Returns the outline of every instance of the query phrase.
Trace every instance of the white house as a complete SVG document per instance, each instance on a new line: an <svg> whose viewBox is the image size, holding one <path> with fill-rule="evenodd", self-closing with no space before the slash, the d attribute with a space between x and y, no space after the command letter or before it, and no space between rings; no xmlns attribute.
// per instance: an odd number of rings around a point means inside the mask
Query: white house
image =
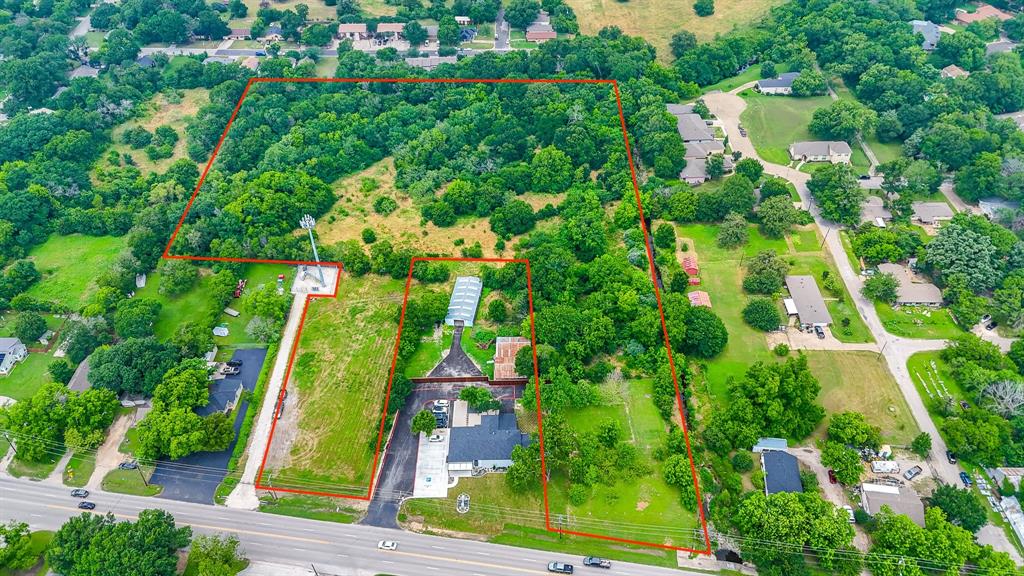
<svg viewBox="0 0 1024 576"><path fill-rule="evenodd" d="M765 79L759 80L756 85L756 89L763 94L770 95L791 95L793 82L800 74L800 72L789 72L781 74L775 78Z"/></svg>
<svg viewBox="0 0 1024 576"><path fill-rule="evenodd" d="M0 338L0 375L7 375L12 371L16 363L26 358L28 354L27 348L18 338Z"/></svg>
<svg viewBox="0 0 1024 576"><path fill-rule="evenodd" d="M850 163L852 152L849 144L844 141L808 141L806 142L797 142L791 145L789 149L790 156L794 161L813 162Z"/></svg>

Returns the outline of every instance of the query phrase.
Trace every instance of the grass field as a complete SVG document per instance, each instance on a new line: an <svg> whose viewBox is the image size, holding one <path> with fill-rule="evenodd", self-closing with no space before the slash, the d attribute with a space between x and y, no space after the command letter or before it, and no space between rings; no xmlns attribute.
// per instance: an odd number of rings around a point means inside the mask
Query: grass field
<svg viewBox="0 0 1024 576"><path fill-rule="evenodd" d="M41 462L24 462L15 458L9 463L8 472L11 476L36 480L41 480L47 478L55 469L64 452L58 454L52 451L47 458Z"/></svg>
<svg viewBox="0 0 1024 576"><path fill-rule="evenodd" d="M672 34L683 29L691 31L702 41L708 41L721 34L760 18L773 6L781 4L781 0L718 0L715 4L715 11L712 16L701 18L696 15L690 0L632 0L626 3L615 0L567 0L577 14L582 34L593 35L606 26L617 26L627 35L643 37L657 49L659 59L666 63L674 58L668 48Z"/></svg>
<svg viewBox="0 0 1024 576"><path fill-rule="evenodd" d="M342 501L336 498L332 498L309 496L291 496L262 501L259 510L268 513L294 517L348 524L355 522L361 513L355 510L344 507Z"/></svg>
<svg viewBox="0 0 1024 576"><path fill-rule="evenodd" d="M343 277L337 299L315 299L310 302L288 388L290 392L287 415L278 421L264 482L285 485L324 482L351 487L354 493L364 494L370 479L373 458L397 328L397 313L402 301L404 282L371 275L360 278Z"/></svg>
<svg viewBox="0 0 1024 576"><path fill-rule="evenodd" d="M937 427L941 430L944 417L937 408L946 396L951 396L956 401L969 400L969 396L965 393L953 376L951 368L940 358L941 351L918 352L908 359L907 368L924 403Z"/></svg>
<svg viewBox="0 0 1024 576"><path fill-rule="evenodd" d="M138 168L144 172L163 172L178 158L187 158L184 128L187 120L209 101L209 95L206 89L198 88L158 94L145 105L145 110L140 118L119 125L112 133L114 144L111 149L121 154L130 154ZM140 126L151 132L161 125L170 125L177 131L179 137L171 157L155 161L150 160L143 149L136 150L122 143L121 136L127 129ZM220 43L214 42L213 47ZM195 48L202 46L189 46Z"/></svg>
<svg viewBox="0 0 1024 576"><path fill-rule="evenodd" d="M965 333L954 321L947 309L933 309L918 307L901 307L898 311L888 304L875 302L875 308L886 330L894 335L909 338L938 339L947 339L956 337Z"/></svg>
<svg viewBox="0 0 1024 576"><path fill-rule="evenodd" d="M43 244L30 251L28 255L43 278L25 293L35 299L58 302L76 311L83 306L97 289L96 278L114 262L125 243L124 237L71 235L63 236L54 234Z"/></svg>
<svg viewBox="0 0 1024 576"><path fill-rule="evenodd" d="M629 538L644 535L638 539L649 540L656 533L655 541L691 547L698 545L692 539L692 530L700 525L697 512L684 509L680 503L679 491L664 482L661 463L653 459L653 451L664 444L667 428L652 401L653 380L624 380L618 383L608 382L603 387L604 404L567 414L568 422L576 430L589 432L610 419L622 423L625 435L640 452L652 472L636 479L609 486L602 484L595 485L591 496L583 506L572 506L565 496L568 489L567 479L557 475L549 481L549 500L552 514L566 514L581 527L572 529L621 538ZM551 485L563 483L560 489L551 491Z"/></svg>
<svg viewBox="0 0 1024 576"><path fill-rule="evenodd" d="M107 473L101 484L103 490L117 493L141 496L157 496L162 490L162 486L152 484L148 486L143 482L143 474L148 482L156 467L149 465L142 465L136 470L121 470L116 468Z"/></svg>
<svg viewBox="0 0 1024 576"><path fill-rule="evenodd" d="M159 293L161 277L159 272L154 272L148 275L146 287L136 291L136 297L152 298L160 302L162 306L159 317L154 327L155 334L162 339L167 339L173 336L180 325L184 322L190 321L202 323L211 314L216 315L219 323L227 325L229 332L228 337L215 337L215 343L221 347L249 347L263 345L246 334L245 328L253 316L244 303L244 299L234 299L228 305L241 313L237 318L222 314L222 310L210 296L207 289L210 283L211 273L208 269L201 269L199 279L191 290L179 296L169 297ZM275 286L278 274L285 274L285 290L289 288L296 272L294 267L282 265L264 264L249 264L242 275L248 280L246 290L258 289L262 285Z"/></svg>
<svg viewBox="0 0 1024 576"><path fill-rule="evenodd" d="M44 576L49 573L48 564L43 554L49 546L55 534L53 531L33 531L30 535L30 540L31 544L30 548L32 556L37 558L36 564L29 569L18 571L14 571L8 568L0 567L0 576Z"/></svg>
<svg viewBox="0 0 1024 576"><path fill-rule="evenodd" d="M54 359L53 354L35 353L29 353L26 359L18 363L12 371L6 376L0 376L0 396L7 396L20 401L31 397L46 383L52 381L47 371L48 366Z"/></svg>
<svg viewBox="0 0 1024 576"><path fill-rule="evenodd" d="M744 84L761 79L761 64L754 64L741 73L731 77L724 79L716 83L701 88L704 93L716 91L728 92ZM777 67L781 70L782 67Z"/></svg>
<svg viewBox="0 0 1024 576"><path fill-rule="evenodd" d="M806 351L811 370L822 386L818 399L828 412L855 411L863 413L869 422L881 428L883 440L898 445L908 445L919 432L918 428L902 395L883 358L874 352L845 351ZM827 418L815 433L823 439Z"/></svg>
<svg viewBox="0 0 1024 576"><path fill-rule="evenodd" d="M815 110L829 105L832 100L827 96L805 97L767 96L748 90L741 93L748 106L741 115L741 121L758 153L766 161L787 166L790 161L788 149L792 142L817 139L808 132L807 127Z"/></svg>
<svg viewBox="0 0 1024 576"><path fill-rule="evenodd" d="M95 469L95 461L94 454L88 453L75 453L69 461L63 472L63 482L66 486L77 487L84 487L90 479Z"/></svg>

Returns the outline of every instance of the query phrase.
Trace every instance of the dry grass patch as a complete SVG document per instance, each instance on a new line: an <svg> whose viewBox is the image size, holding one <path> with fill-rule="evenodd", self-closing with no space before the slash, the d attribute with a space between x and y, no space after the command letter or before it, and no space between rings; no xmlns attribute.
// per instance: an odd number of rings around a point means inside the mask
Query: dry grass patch
<svg viewBox="0 0 1024 576"><path fill-rule="evenodd" d="M331 211L318 227L318 235L326 245L349 240L361 240L361 231L367 227L374 231L378 239L387 239L398 245L408 246L423 254L444 254L459 256L461 246L470 247L479 241L485 257L500 257L509 255L494 250L498 237L491 229L487 219L470 216L461 217L453 227L441 228L429 222L423 222L419 205L403 191L396 188L393 158L387 158L364 170L338 180L334 185L338 199ZM557 206L565 195L528 193L517 197L537 210L550 203ZM387 215L377 214L372 207L374 200L382 195L397 201L398 209ZM378 186L368 191L362 184L369 179L376 181ZM506 244L512 247L514 239ZM555 219L537 224L540 226ZM455 245L461 239L460 246Z"/></svg>
<svg viewBox="0 0 1024 576"><path fill-rule="evenodd" d="M694 13L692 0L631 0L625 3L618 0L566 0L578 16L581 33L593 35L606 26L618 26L627 35L643 37L657 49L659 59L666 62L674 59L668 47L672 34L683 29L693 32L701 41L707 41L738 26L758 19L772 7L781 4L783 0L715 0L715 12L712 16L701 18Z"/></svg>
<svg viewBox="0 0 1024 576"><path fill-rule="evenodd" d="M208 90L199 88L179 91L177 95L159 94L146 104L141 116L119 126L113 130L112 138L115 143L111 149L121 154L128 154L134 159L137 166L142 172L163 172L176 160L187 157L185 127L187 120L196 114L200 107L210 102ZM121 142L121 136L127 129L140 126L151 132L161 125L169 125L177 131L179 138L175 146L173 155L169 158L153 161L148 158L144 150L136 150Z"/></svg>

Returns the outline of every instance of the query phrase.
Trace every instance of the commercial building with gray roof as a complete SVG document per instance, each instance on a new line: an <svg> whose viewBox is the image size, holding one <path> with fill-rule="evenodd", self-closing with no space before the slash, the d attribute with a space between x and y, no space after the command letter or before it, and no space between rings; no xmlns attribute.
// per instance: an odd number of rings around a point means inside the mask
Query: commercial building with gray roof
<svg viewBox="0 0 1024 576"><path fill-rule="evenodd" d="M460 276L456 280L449 305L445 323L454 326L458 322L465 326L473 326L476 313L482 291L482 282L480 278L476 277Z"/></svg>
<svg viewBox="0 0 1024 576"><path fill-rule="evenodd" d="M528 446L530 442L529 435L521 432L518 428L515 415L511 413L481 415L480 424L476 426L452 427L449 432L448 467L450 472L469 471L476 469L503 469L512 466L511 453L516 445Z"/></svg>

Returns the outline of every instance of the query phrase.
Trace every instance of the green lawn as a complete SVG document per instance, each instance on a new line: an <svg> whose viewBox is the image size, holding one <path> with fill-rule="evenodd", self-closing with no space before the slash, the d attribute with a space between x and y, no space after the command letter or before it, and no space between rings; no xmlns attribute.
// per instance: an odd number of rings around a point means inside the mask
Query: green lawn
<svg viewBox="0 0 1024 576"><path fill-rule="evenodd" d="M812 372L820 382L821 388L818 399L828 412L856 411L864 414L869 422L880 427L884 441L899 445L909 445L919 431L908 406L884 359L878 353L858 351L805 351ZM827 417L816 433L816 437L823 438L827 421Z"/></svg>
<svg viewBox="0 0 1024 576"><path fill-rule="evenodd" d="M30 535L30 540L31 544L30 548L32 556L37 558L35 565L28 569L16 572L10 569L0 567L0 576L44 576L49 573L48 564L43 554L49 546L55 534L53 531L33 531Z"/></svg>
<svg viewBox="0 0 1024 576"><path fill-rule="evenodd" d="M64 453L58 454L55 451L50 453L43 462L24 462L15 457L11 462L8 469L8 473L16 477L22 477L37 480L41 480L46 478L53 472Z"/></svg>
<svg viewBox="0 0 1024 576"><path fill-rule="evenodd" d="M804 274L813 276L817 281L833 321L832 333L839 341L849 343L865 343L874 341L869 330L853 304L851 297L845 285L842 281L830 255L824 252L814 254L801 252L800 254L790 257L790 274L800 275ZM840 291L837 295L830 293L822 284L823 273L827 271L836 278Z"/></svg>
<svg viewBox="0 0 1024 576"><path fill-rule="evenodd" d="M64 236L54 234L43 244L30 251L28 255L42 275L42 280L33 286L25 293L29 296L41 300L58 302L73 310L77 310L83 306L97 289L96 278L112 264L120 253L125 241L123 237L96 237L77 234Z"/></svg>
<svg viewBox="0 0 1024 576"><path fill-rule="evenodd" d="M808 132L807 127L815 110L829 105L832 100L829 96L806 97L771 96L762 95L751 90L746 90L740 93L747 103L747 107L741 115L741 121L758 153L766 161L787 166L790 161L789 146L796 141L817 139Z"/></svg>
<svg viewBox="0 0 1024 576"><path fill-rule="evenodd" d="M140 465L139 469L129 470L121 470L116 468L107 473L102 482L102 489L106 491L139 496L156 496L162 491L162 486L152 484L147 486L143 480L143 474L148 482L156 467L149 465Z"/></svg>
<svg viewBox="0 0 1024 576"><path fill-rule="evenodd" d="M29 353L25 359L17 364L7 376L0 376L0 396L8 396L17 400L23 400L31 397L46 383L52 381L47 371L49 364L54 361L52 354L38 353Z"/></svg>
<svg viewBox="0 0 1024 576"><path fill-rule="evenodd" d="M749 67L743 72L737 75L722 80L714 84L709 85L702 88L702 92L706 93L718 90L724 92L728 92L744 84L761 79L761 64L756 64ZM780 73L782 67L778 67Z"/></svg>
<svg viewBox="0 0 1024 576"><path fill-rule="evenodd" d="M286 464L278 466L268 463L263 483L286 486L306 487L313 483L331 483L333 491L345 490L363 495L370 478L381 414L397 331L398 312L404 292L404 281L369 275L360 278L342 277L339 298L318 298L310 302L288 389L296 394L288 398L297 430L292 441L276 439L272 452L290 455Z"/></svg>
<svg viewBox="0 0 1024 576"><path fill-rule="evenodd" d="M956 401L969 400L969 395L964 392L957 381L953 377L951 368L942 360L940 351L917 352L908 359L907 368L914 382L918 392L937 427L941 430L945 418L937 408L950 396Z"/></svg>
<svg viewBox="0 0 1024 576"><path fill-rule="evenodd" d="M153 298L162 304L160 315L154 327L155 335L161 339L171 338L181 324L188 321L204 323L210 315L215 315L220 323L226 324L229 330L229 336L215 338L216 344L221 347L249 347L265 345L254 340L246 334L245 328L253 315L247 310L243 299L232 300L228 305L241 313L238 317L231 317L223 313L217 302L212 299L208 292L211 276L209 270L201 269L199 279L194 287L186 293L175 297L169 297L158 292L161 280L159 271L148 275L146 286L136 291L136 297ZM249 264L242 276L248 280L246 291L257 289L262 285L274 286L277 281L277 275L283 273L287 276L283 285L287 292L297 270L291 266L263 264Z"/></svg>
<svg viewBox="0 0 1024 576"><path fill-rule="evenodd" d="M934 309L923 307L909 307L905 306L896 311L890 304L875 302L875 308L886 330L894 335L909 338L938 339L947 339L962 335L965 333L954 321L946 308Z"/></svg>
<svg viewBox="0 0 1024 576"><path fill-rule="evenodd" d="M64 471L63 478L63 482L66 486L79 487L83 487L87 484L95 469L95 455L92 453L75 453L69 461Z"/></svg>
<svg viewBox="0 0 1024 576"><path fill-rule="evenodd" d="M362 515L359 511L345 507L339 504L339 500L330 498L310 496L288 496L274 499L268 499L261 501L259 510L263 512L287 516L349 524L354 522Z"/></svg>

